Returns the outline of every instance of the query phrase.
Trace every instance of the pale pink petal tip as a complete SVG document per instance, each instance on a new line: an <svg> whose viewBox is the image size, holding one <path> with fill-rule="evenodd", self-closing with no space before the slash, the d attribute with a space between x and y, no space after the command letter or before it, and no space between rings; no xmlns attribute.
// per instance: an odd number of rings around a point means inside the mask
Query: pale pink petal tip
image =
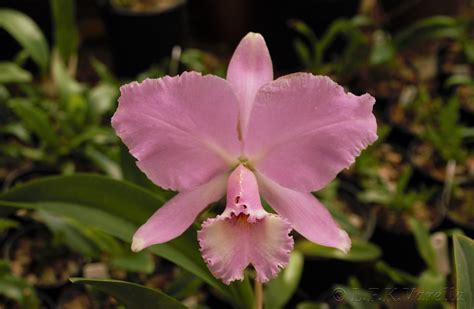
<svg viewBox="0 0 474 309"><path fill-rule="evenodd" d="M350 238L348 234L344 230L340 230L340 238L343 239L343 240L339 246L337 248L345 254L348 254L351 248L352 243Z"/></svg>
<svg viewBox="0 0 474 309"><path fill-rule="evenodd" d="M212 274L217 278L221 279L225 284L229 284L233 281L244 279L244 269L251 264L257 272L256 280L263 283L275 278L281 269L287 266L294 242L292 236L290 236L291 226L285 219L273 214L268 214L265 218L252 223L247 220L248 216L244 215L227 217L220 216L214 219L209 219L203 223L202 228L198 233L198 238L202 255Z"/></svg>
<svg viewBox="0 0 474 309"><path fill-rule="evenodd" d="M138 237L134 236L133 239L131 247L131 250L134 252L138 252L142 250L146 247L146 244L143 238Z"/></svg>

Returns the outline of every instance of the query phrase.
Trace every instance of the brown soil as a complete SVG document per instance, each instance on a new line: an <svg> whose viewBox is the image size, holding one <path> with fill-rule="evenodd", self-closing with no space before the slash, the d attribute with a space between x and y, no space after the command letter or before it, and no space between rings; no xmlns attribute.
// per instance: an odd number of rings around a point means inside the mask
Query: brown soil
<svg viewBox="0 0 474 309"><path fill-rule="evenodd" d="M395 104L390 107L389 114L390 121L395 124L406 129L408 131L415 134L419 134L423 132L424 128L423 124L417 123L414 119L416 113L400 106L399 104Z"/></svg>
<svg viewBox="0 0 474 309"><path fill-rule="evenodd" d="M411 158L414 165L425 172L434 179L440 182L444 182L446 175L446 167L447 163L441 158L432 145L425 143L419 143L413 148L411 154ZM455 180L459 183L463 183L468 181L474 179L474 155L471 154L463 164L458 163L456 166L455 175L454 174Z"/></svg>
<svg viewBox="0 0 474 309"><path fill-rule="evenodd" d="M381 69L374 68L361 70L359 77L353 81L353 84L351 88L361 92L367 92L377 98L382 98L390 100L394 100L398 99L400 93L405 85L412 84L415 80L415 76L412 71L404 64L403 64L400 59L397 71L390 68L379 68Z"/></svg>
<svg viewBox="0 0 474 309"><path fill-rule="evenodd" d="M389 109L389 114L388 116L391 123L396 125L415 135L419 135L425 132L426 128L426 124L436 111L438 107L434 101L430 101L422 103L423 107L408 106L409 103L403 103L399 102L396 104L392 104Z"/></svg>
<svg viewBox="0 0 474 309"><path fill-rule="evenodd" d="M406 211L402 212L390 209L384 206L376 206L377 222L378 226L383 229L388 231L402 234L406 234L410 233L409 218L413 217L422 222L430 230L436 226L443 218L443 212L441 206L435 206L420 202L416 202Z"/></svg>
<svg viewBox="0 0 474 309"><path fill-rule="evenodd" d="M462 226L474 229L474 185L469 187L459 187L454 190L447 214L449 218L457 223Z"/></svg>
<svg viewBox="0 0 474 309"><path fill-rule="evenodd" d="M173 7L178 3L182 2L178 0L111 0L112 4L117 7L123 7L134 12L160 11L164 11Z"/></svg>
<svg viewBox="0 0 474 309"><path fill-rule="evenodd" d="M80 266L79 258L70 253L64 252L58 255L58 247L53 244L50 234L40 229L35 229L34 231L30 231L26 234L21 236L13 241L9 254L12 272L16 275L24 278L31 284L40 287L53 287L62 285L68 282L69 278L79 272Z"/></svg>
<svg viewBox="0 0 474 309"><path fill-rule="evenodd" d="M472 86L462 85L457 88L457 93L461 101L461 105L463 109L470 113L474 113L474 86Z"/></svg>
<svg viewBox="0 0 474 309"><path fill-rule="evenodd" d="M389 183L395 183L398 179L403 168L407 164L404 160L404 156L403 153L392 145L387 143L383 143L376 146L375 153L375 162L372 163L376 166L378 176L386 182ZM355 165L353 165L348 169L347 169L342 172L345 176L350 177L357 177L356 172Z"/></svg>
<svg viewBox="0 0 474 309"><path fill-rule="evenodd" d="M381 144L376 155L376 157L378 164L378 173L379 177L387 183L395 183L399 178L400 174L403 169L404 165L407 165L402 161L404 161L403 154L399 151L389 144L383 143L385 144Z"/></svg>
<svg viewBox="0 0 474 309"><path fill-rule="evenodd" d="M335 202L333 202L333 207L337 208L340 212L344 213L345 217L351 225L355 227L358 231L356 235L352 235L350 236L363 237L368 227L369 214L368 210L365 215L353 204L355 203L350 203L342 198L337 198Z"/></svg>

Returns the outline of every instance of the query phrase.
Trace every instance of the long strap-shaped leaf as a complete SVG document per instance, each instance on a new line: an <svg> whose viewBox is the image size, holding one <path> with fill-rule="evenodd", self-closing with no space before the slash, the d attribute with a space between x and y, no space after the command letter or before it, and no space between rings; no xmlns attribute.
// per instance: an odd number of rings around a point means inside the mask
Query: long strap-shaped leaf
<svg viewBox="0 0 474 309"><path fill-rule="evenodd" d="M129 309L155 308L178 309L183 309L187 307L177 300L159 291L136 284L128 282L115 280L95 280L79 278L73 278L70 280L74 283L82 283L93 286L98 289L112 296Z"/></svg>
<svg viewBox="0 0 474 309"><path fill-rule="evenodd" d="M474 308L474 240L473 240L461 235L454 235L454 261L456 272L456 287L457 291L456 295L457 301L457 309L470 309Z"/></svg>
<svg viewBox="0 0 474 309"><path fill-rule="evenodd" d="M60 176L48 177L25 184L0 195L0 213L7 214L13 208L41 209L72 218L127 242L131 241L134 231L166 201L144 189L132 184L102 176L86 174L78 174L71 176ZM190 228L186 233L174 240L164 244L152 246L150 251L175 263L202 279L216 289L237 307L245 308L252 305L252 291L247 281L226 286L211 275L199 254L195 228Z"/></svg>

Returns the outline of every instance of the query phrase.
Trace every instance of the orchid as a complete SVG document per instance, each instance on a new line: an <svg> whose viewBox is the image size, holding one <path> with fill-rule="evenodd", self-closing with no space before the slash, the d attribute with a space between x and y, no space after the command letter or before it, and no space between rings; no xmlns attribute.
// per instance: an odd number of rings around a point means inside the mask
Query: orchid
<svg viewBox="0 0 474 309"><path fill-rule="evenodd" d="M205 221L197 235L202 255L213 275L227 284L235 280L243 280L245 268L251 264L255 269L257 282L265 282L275 277L288 262L293 245L292 228L311 241L347 252L352 244L349 235L338 226L327 210L311 193L324 187L343 169L351 165L363 149L376 140L376 121L372 111L375 99L367 94L359 96L347 92L328 77L302 73L292 74L273 80L272 62L264 39L260 34L250 33L241 40L229 64L226 80L216 76L187 72L179 76L145 80L141 83L133 82L122 86L118 109L112 119L112 125L137 161L138 166L156 185L180 192L158 210L135 232L131 250L138 251L152 245L166 242L180 236L196 219L203 210L226 195L227 204L223 214ZM276 213L269 213L261 206L262 196Z"/></svg>

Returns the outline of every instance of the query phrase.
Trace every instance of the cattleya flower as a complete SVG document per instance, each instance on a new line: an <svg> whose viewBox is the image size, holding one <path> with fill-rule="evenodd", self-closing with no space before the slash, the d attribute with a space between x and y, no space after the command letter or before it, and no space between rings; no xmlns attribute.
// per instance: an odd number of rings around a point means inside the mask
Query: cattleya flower
<svg viewBox="0 0 474 309"><path fill-rule="evenodd" d="M292 74L273 80L272 62L265 42L261 34L249 33L239 44L229 64L226 80L216 76L187 72L179 76L145 80L141 83L133 82L121 87L121 95L118 108L112 120L113 127L136 159L138 167L158 186L179 192L138 229L133 238L132 251L139 251L154 244L164 243L181 235L208 205L219 200L227 193L227 206L222 214L203 223L198 238L202 255L213 275L226 283L243 278L244 269L251 264L256 269L256 281L265 282L275 277L281 268L287 265L294 241L289 232L294 229L310 241L347 252L351 245L350 237L338 225L327 210L311 193L324 187L343 169L348 167L364 148L376 140L376 121L372 111L375 99L367 94L357 96L347 92L328 77L302 73ZM261 206L261 195L276 213L269 213Z"/></svg>

